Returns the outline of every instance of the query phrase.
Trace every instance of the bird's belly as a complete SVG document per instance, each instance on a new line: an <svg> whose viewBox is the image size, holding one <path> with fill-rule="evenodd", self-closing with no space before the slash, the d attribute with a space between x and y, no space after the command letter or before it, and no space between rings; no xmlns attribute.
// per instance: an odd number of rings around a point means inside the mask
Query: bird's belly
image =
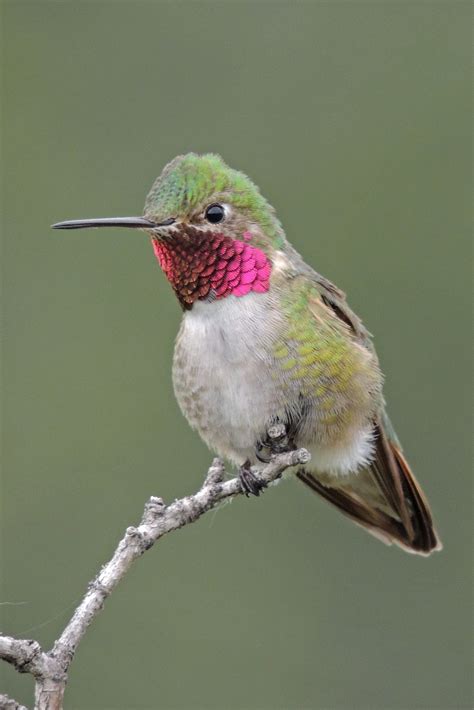
<svg viewBox="0 0 474 710"><path fill-rule="evenodd" d="M256 442L265 435L269 425L277 418L287 424L297 422L293 444L308 448L312 455L311 467L335 475L354 472L370 460L372 453L372 422L376 401L362 382L350 381L344 388L336 387L333 395L326 389L319 395L319 387L313 386L304 390L298 378L291 378L273 356L276 343L282 341L280 316L277 309L255 310L261 307L265 309L265 295L255 294L255 300L250 293L243 300L231 297L216 303L195 303L192 311L185 314L177 340L173 364L173 382L176 396L181 409L190 424L208 445L220 455L240 465L248 458L254 462Z"/></svg>
<svg viewBox="0 0 474 710"><path fill-rule="evenodd" d="M278 403L267 388L261 386L265 373L260 373L246 363L234 363L233 367L228 367L211 355L206 363L200 363L199 367L189 367L185 357L181 351L175 359L174 374L174 389L179 404L190 425L197 430L204 441L219 454L238 464L242 463L248 458L252 460L254 456L256 440L266 432L272 412L278 410Z"/></svg>
<svg viewBox="0 0 474 710"><path fill-rule="evenodd" d="M219 455L240 466L248 458L253 464L256 460L255 450L257 441L264 436L271 422L277 417L285 422L289 403L282 399L281 389L273 384L268 371L258 363L239 362L230 367L210 352L207 360L198 364L192 362L190 352L177 347L173 371L175 393L181 409L191 426L196 429L207 445ZM309 420L304 428L295 438L294 445L308 449L311 454L310 469L334 475L353 473L370 460L372 455L372 426L359 423L346 431L338 431L333 440L322 441L318 435L317 410L312 417L309 411Z"/></svg>
<svg viewBox="0 0 474 710"><path fill-rule="evenodd" d="M242 300L230 302L230 297L224 302L209 304L195 304L193 311L185 315L176 343L173 365L173 381L176 398L183 413L192 427L196 429L208 446L220 455L240 465L247 459L255 460L255 446L258 438L264 435L272 417L284 415L284 400L281 389L269 373L270 365L263 351L257 347L249 323L245 323L246 313L242 311ZM212 318L208 313L208 309L213 309ZM232 312L239 305L239 312ZM247 295L247 302L252 300Z"/></svg>

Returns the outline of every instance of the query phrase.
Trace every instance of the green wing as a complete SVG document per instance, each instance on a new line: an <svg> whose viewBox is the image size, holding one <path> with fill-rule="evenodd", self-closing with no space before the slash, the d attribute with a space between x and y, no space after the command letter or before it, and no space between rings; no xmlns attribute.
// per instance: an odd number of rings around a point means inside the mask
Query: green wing
<svg viewBox="0 0 474 710"><path fill-rule="evenodd" d="M351 519L388 544L394 542L409 551L425 555L442 547L435 531L429 505L404 456L399 442L386 413L382 396L380 394L380 408L374 417L375 453L374 460L368 468L347 477L338 477L301 470L297 475L305 484L335 506ZM376 354L369 334L358 317L349 308L344 293L329 281L304 265L305 276L313 285L314 312L324 307L330 309L344 327L349 329L353 338L376 360Z"/></svg>

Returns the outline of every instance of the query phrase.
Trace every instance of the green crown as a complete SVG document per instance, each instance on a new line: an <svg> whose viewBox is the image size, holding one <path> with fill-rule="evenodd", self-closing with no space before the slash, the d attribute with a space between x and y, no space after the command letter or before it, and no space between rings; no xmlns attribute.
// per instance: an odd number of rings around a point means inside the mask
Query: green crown
<svg viewBox="0 0 474 710"><path fill-rule="evenodd" d="M272 207L261 194L257 186L245 174L227 166L220 156L215 154L198 155L193 152L176 158L166 165L161 174L154 183L147 197L144 212L146 216L157 221L188 214L211 199L215 201L222 200L247 213L250 219L258 223L267 236L278 241L283 241L283 232Z"/></svg>

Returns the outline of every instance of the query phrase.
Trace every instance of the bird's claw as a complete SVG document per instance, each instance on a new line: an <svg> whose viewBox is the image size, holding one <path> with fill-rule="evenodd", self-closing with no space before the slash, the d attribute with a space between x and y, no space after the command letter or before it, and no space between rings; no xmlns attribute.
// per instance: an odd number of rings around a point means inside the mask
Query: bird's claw
<svg viewBox="0 0 474 710"><path fill-rule="evenodd" d="M295 448L294 444L286 426L281 421L277 420L274 424L268 428L266 436L258 441L255 448L255 454L257 459L261 462L266 464L270 462L273 455L287 452ZM268 451L268 455L261 452L265 449Z"/></svg>
<svg viewBox="0 0 474 710"><path fill-rule="evenodd" d="M258 497L261 491L267 487L266 483L261 481L251 470L249 459L239 468L239 478L243 493L248 497L250 494Z"/></svg>
<svg viewBox="0 0 474 710"><path fill-rule="evenodd" d="M260 441L256 443L255 451L255 455L258 461L265 464L269 463L271 460L271 455L266 455L262 454L263 449L267 448L271 451L270 447L266 445L266 443Z"/></svg>

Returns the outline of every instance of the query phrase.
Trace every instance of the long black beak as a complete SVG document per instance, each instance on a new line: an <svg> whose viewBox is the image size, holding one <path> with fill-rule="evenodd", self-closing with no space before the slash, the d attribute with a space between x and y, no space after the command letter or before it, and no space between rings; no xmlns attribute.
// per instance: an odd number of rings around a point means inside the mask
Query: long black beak
<svg viewBox="0 0 474 710"><path fill-rule="evenodd" d="M60 222L53 224L51 228L60 229L76 229L87 228L110 227L122 227L143 229L150 230L165 226L169 226L175 222L175 218L170 218L160 223L156 223L142 217L122 217L117 218L102 218L94 219L72 220Z"/></svg>

